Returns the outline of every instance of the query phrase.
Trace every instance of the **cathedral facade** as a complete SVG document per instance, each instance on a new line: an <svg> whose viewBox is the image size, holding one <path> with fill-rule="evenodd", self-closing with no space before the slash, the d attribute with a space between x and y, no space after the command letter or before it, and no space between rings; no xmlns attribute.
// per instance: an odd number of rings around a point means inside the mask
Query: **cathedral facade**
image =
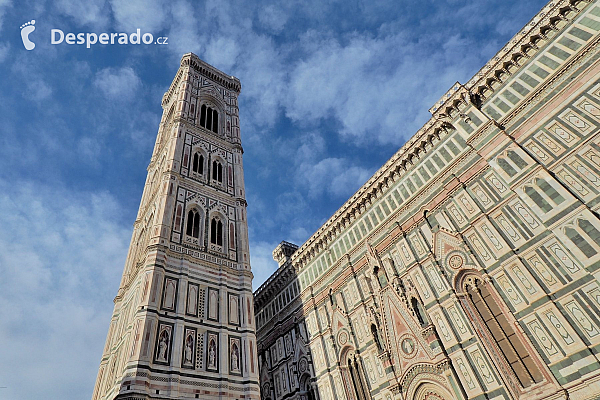
<svg viewBox="0 0 600 400"><path fill-rule="evenodd" d="M309 400L598 399L600 395L600 67L599 57L600 1L559 0L548 4L466 84L456 83L430 110L432 118L301 247L283 241L273 254L280 267L254 294L262 400L298 399Z"/></svg>
<svg viewBox="0 0 600 400"><path fill-rule="evenodd" d="M194 54L185 54L173 83L162 99L163 113L129 250L94 390L93 400L134 399L260 399L251 272L249 260L245 193L237 98L241 89L240 82L198 59Z"/></svg>

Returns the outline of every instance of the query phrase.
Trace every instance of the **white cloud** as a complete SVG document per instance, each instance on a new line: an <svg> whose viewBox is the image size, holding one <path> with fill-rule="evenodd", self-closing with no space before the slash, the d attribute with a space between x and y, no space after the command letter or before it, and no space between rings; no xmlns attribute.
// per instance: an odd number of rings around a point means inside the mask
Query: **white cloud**
<svg viewBox="0 0 600 400"><path fill-rule="evenodd" d="M169 16L169 3L165 0L112 0L111 4L115 21L116 27L126 32L134 32L137 28L141 29L142 33L148 32L154 34L158 34L164 28Z"/></svg>
<svg viewBox="0 0 600 400"><path fill-rule="evenodd" d="M12 6L12 1L10 0L0 0L0 31L2 30L3 20L3 18L6 12L6 9Z"/></svg>
<svg viewBox="0 0 600 400"><path fill-rule="evenodd" d="M112 68L105 68L97 72L94 81L94 85L107 97L112 100L124 101L131 100L138 89L141 85L141 82L139 78L131 67L123 67L118 69Z"/></svg>
<svg viewBox="0 0 600 400"><path fill-rule="evenodd" d="M254 275L253 282L253 290L255 290L278 268L278 264L273 259L272 252L279 243L274 243L257 240L250 240L250 247L251 267Z"/></svg>
<svg viewBox="0 0 600 400"><path fill-rule="evenodd" d="M119 206L109 193L82 193L62 187L51 187L30 182L0 180L0 247L7 250L0 253L0 268L2 275L0 282L0 321L0 342L10 344L3 347L0 368L0 386L6 386L1 395L11 399L52 398L69 398L74 393L90 398L112 309L112 298L116 292L126 253L130 230L121 225ZM30 376L36 376L36 385L31 385Z"/></svg>
<svg viewBox="0 0 600 400"><path fill-rule="evenodd" d="M88 0L84 2L77 0L59 0L53 3L53 4L60 13L67 15L73 18L78 25L91 25L98 28L106 26L109 20L108 8L105 0Z"/></svg>
<svg viewBox="0 0 600 400"><path fill-rule="evenodd" d="M316 163L307 162L300 164L296 177L298 183L308 190L308 197L315 198L326 193L338 198L347 198L369 179L373 173L364 168L352 165L351 162L344 158L326 158Z"/></svg>
<svg viewBox="0 0 600 400"><path fill-rule="evenodd" d="M289 17L289 13L282 9L280 5L267 5L258 11L258 19L261 24L267 29L275 33L280 33L283 29Z"/></svg>
<svg viewBox="0 0 600 400"><path fill-rule="evenodd" d="M10 44L8 43L4 43L6 44L0 44L0 63L4 62L6 60L10 50Z"/></svg>

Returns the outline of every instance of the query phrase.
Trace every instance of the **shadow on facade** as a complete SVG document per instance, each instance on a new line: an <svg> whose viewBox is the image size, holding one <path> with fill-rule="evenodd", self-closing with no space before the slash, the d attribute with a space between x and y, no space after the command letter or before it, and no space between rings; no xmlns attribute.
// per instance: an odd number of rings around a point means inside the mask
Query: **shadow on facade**
<svg viewBox="0 0 600 400"><path fill-rule="evenodd" d="M285 399L320 400L316 384L315 374L309 344L309 339L303 315L303 304L300 297L300 285L291 260L292 254L298 249L298 245L282 241L273 252L273 258L279 265L278 270L254 292L261 391L261 397L265 400Z"/></svg>

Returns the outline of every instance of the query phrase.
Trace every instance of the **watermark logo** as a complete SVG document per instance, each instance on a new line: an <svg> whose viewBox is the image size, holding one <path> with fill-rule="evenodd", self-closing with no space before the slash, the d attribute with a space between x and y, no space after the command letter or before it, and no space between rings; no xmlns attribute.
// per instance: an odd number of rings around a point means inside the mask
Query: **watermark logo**
<svg viewBox="0 0 600 400"><path fill-rule="evenodd" d="M155 39L151 33L142 33L139 28L135 32L128 34L123 32L119 33L114 32L110 33L105 32L98 34L93 32L65 33L59 29L51 29L51 44L56 45L60 44L64 42L70 45L80 45L85 44L88 49L93 45L97 44L106 45L112 45L116 44L121 45L133 44L158 45L164 45L168 44L168 37L159 37Z"/></svg>
<svg viewBox="0 0 600 400"><path fill-rule="evenodd" d="M104 45L126 45L130 44L135 45L168 45L168 37L158 37L155 39L154 35L147 32L143 34L139 28L134 33L116 32L107 33L81 32L77 33L69 32L65 33L62 29L51 29L50 34L50 44L57 45L64 43L68 45L85 45L88 49L97 44ZM33 50L36 45L29 37L32 32L36 29L35 25L36 21L32 20L20 26L22 42L26 50Z"/></svg>
<svg viewBox="0 0 600 400"><path fill-rule="evenodd" d="M31 20L20 27L21 31L21 36L23 44L26 50L33 50L35 47L35 43L33 42L29 39L29 35L34 31L35 31L35 20Z"/></svg>

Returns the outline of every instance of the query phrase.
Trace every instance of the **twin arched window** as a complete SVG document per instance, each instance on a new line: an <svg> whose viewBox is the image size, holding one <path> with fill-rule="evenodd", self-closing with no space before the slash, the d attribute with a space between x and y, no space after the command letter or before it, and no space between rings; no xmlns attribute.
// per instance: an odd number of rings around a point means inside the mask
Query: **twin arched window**
<svg viewBox="0 0 600 400"><path fill-rule="evenodd" d="M187 215L186 230L186 235L194 238L198 239L200 235L201 215L196 209L190 209ZM219 217L212 217L210 225L210 243L219 246L223 246L224 237L223 230L223 223Z"/></svg>
<svg viewBox="0 0 600 400"><path fill-rule="evenodd" d="M217 217L213 218L212 217L210 231L211 231L210 238L210 242L219 246L223 246L223 224Z"/></svg>
<svg viewBox="0 0 600 400"><path fill-rule="evenodd" d="M535 186L525 186L524 190L526 195L545 213L547 213L553 209L554 205L560 205L566 199L561 195L545 180L541 178L536 178L534 182ZM540 189L539 192L536 187Z"/></svg>
<svg viewBox="0 0 600 400"><path fill-rule="evenodd" d="M200 111L200 126L209 130L215 133L218 133L218 123L219 115L217 110L211 108L206 106L207 105L202 105Z"/></svg>
<svg viewBox="0 0 600 400"><path fill-rule="evenodd" d="M574 245L588 258L595 256L598 252L597 249L588 241L590 240L598 246L600 247L600 232L590 221L583 219L578 219L576 225L572 227L570 226L565 228L565 234ZM577 226L580 229L576 229Z"/></svg>
<svg viewBox="0 0 600 400"><path fill-rule="evenodd" d="M524 169L528 165L515 151L510 150L506 152L506 157L499 157L497 160L498 165L510 178L514 177L518 173L517 169L520 170Z"/></svg>
<svg viewBox="0 0 600 400"><path fill-rule="evenodd" d="M187 235L195 238L199 238L200 226L200 215L194 208L188 212L187 220L186 233Z"/></svg>
<svg viewBox="0 0 600 400"><path fill-rule="evenodd" d="M201 175L204 173L204 157L203 155L199 153L195 153L193 157L192 170L192 171L197 173Z"/></svg>
<svg viewBox="0 0 600 400"><path fill-rule="evenodd" d="M221 183L223 182L223 168L221 162L215 159L212 163L212 179L217 181Z"/></svg>

